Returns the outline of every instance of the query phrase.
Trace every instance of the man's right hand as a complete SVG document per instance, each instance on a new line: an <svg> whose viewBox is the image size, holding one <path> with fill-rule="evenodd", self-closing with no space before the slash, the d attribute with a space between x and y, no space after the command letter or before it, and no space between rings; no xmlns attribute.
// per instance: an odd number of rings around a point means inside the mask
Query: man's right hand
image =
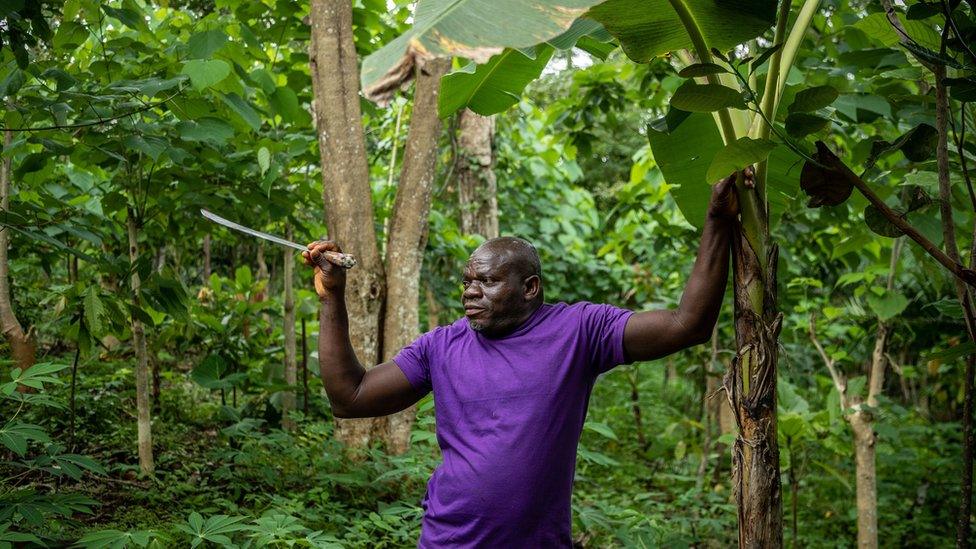
<svg viewBox="0 0 976 549"><path fill-rule="evenodd" d="M301 253L305 264L314 268L314 286L320 300L340 295L344 292L346 279L345 269L335 265L326 259L323 254L325 251L341 252L340 247L334 242L330 240L321 240L308 244L308 250Z"/></svg>

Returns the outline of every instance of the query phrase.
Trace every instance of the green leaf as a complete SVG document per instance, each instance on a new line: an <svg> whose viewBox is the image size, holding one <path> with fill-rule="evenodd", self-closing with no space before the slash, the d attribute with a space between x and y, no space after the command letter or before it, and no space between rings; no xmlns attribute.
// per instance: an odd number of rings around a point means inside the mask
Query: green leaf
<svg viewBox="0 0 976 549"><path fill-rule="evenodd" d="M590 9L587 16L601 23L620 43L627 56L639 63L645 63L653 58L675 50L694 48L691 39L669 0L609 0ZM678 0L686 7L709 47L727 50L761 34L773 25L775 18L776 0Z"/></svg>
<svg viewBox="0 0 976 549"><path fill-rule="evenodd" d="M259 86L267 95L271 95L277 87L276 83L270 72L265 69L256 69L251 72L249 76L252 82Z"/></svg>
<svg viewBox="0 0 976 549"><path fill-rule="evenodd" d="M210 57L226 43L229 41L228 37L222 30L212 29L196 33L190 37L187 43L189 54L191 58L202 59L206 59Z"/></svg>
<svg viewBox="0 0 976 549"><path fill-rule="evenodd" d="M125 2L123 8L115 8L102 3L101 8L108 15L116 19L133 29L148 31L148 27L144 19L144 15L139 10L138 6L130 2Z"/></svg>
<svg viewBox="0 0 976 549"><path fill-rule="evenodd" d="M901 293L897 291L888 291L882 296L878 296L870 292L867 297L868 304L882 322L889 320L894 317L903 312L909 303L908 299Z"/></svg>
<svg viewBox="0 0 976 549"><path fill-rule="evenodd" d="M26 82L26 75L20 68L13 68L0 83L0 96L5 97L9 97L15 95Z"/></svg>
<svg viewBox="0 0 976 549"><path fill-rule="evenodd" d="M685 78L701 77L709 75L730 72L724 67L714 63L696 63L685 67L678 72L678 76Z"/></svg>
<svg viewBox="0 0 976 549"><path fill-rule="evenodd" d="M670 188L670 192L682 213L688 222L697 227L702 227L704 223L709 199L709 190L706 174L713 157L724 147L723 142L712 116L708 114L695 113L688 116L676 127L668 133L656 131L649 126L647 133L651 149L655 160Z"/></svg>
<svg viewBox="0 0 976 549"><path fill-rule="evenodd" d="M221 389L229 389L234 385L226 378L228 367L225 361L218 355L210 354L193 369L190 374L190 378L195 382L204 388L212 390Z"/></svg>
<svg viewBox="0 0 976 549"><path fill-rule="evenodd" d="M271 156L269 150L265 147L261 147L257 153L257 159L260 170L262 176L266 173L270 165Z"/></svg>
<svg viewBox="0 0 976 549"><path fill-rule="evenodd" d="M598 422L587 421L584 425L584 429L592 431L606 438L614 440L618 440L617 436L611 428L607 424Z"/></svg>
<svg viewBox="0 0 976 549"><path fill-rule="evenodd" d="M960 102L976 102L976 77L968 77L966 78L948 78L944 80L948 86L951 98Z"/></svg>
<svg viewBox="0 0 976 549"><path fill-rule="evenodd" d="M741 92L720 84L698 84L692 81L688 81L678 88L674 93L669 104L674 108L685 111L702 113L711 112L730 107L741 108L745 107Z"/></svg>
<svg viewBox="0 0 976 549"><path fill-rule="evenodd" d="M415 51L441 57L463 57L482 64L506 48L517 49L531 47L554 38L568 30L576 19L600 0L551 0L544 2L526 2L522 0L420 0L415 10L413 27L365 59L362 64L361 78L362 88L368 97L372 96L372 86L382 79L391 88L399 88L403 81L412 76L413 70L399 71L405 62L412 65Z"/></svg>
<svg viewBox="0 0 976 549"><path fill-rule="evenodd" d="M976 343L969 341L954 346L944 350L927 354L924 359L926 361L934 360L951 361L961 357L976 353Z"/></svg>
<svg viewBox="0 0 976 549"><path fill-rule="evenodd" d="M895 225L878 209L874 205L869 205L865 208L864 215L865 223L871 231L879 235L892 238L901 236L904 233Z"/></svg>
<svg viewBox="0 0 976 549"><path fill-rule="evenodd" d="M224 143L234 135L234 129L226 122L217 118L205 117L194 121L186 121L180 122L177 126L180 132L181 138L187 141L200 141L213 143L219 145Z"/></svg>
<svg viewBox="0 0 976 549"><path fill-rule="evenodd" d="M595 41L604 43L612 41L612 36L598 22L584 17L574 21L570 28L561 34L545 42L558 50L570 50L575 46L579 47L579 41L585 38L590 38Z"/></svg>
<svg viewBox="0 0 976 549"><path fill-rule="evenodd" d="M764 160L778 144L766 139L754 139L747 137L742 137L719 150L713 158L706 173L706 182L715 183L734 172Z"/></svg>
<svg viewBox="0 0 976 549"><path fill-rule="evenodd" d="M932 126L926 123L922 123L906 133L900 143L896 143L907 159L916 162L922 162L932 158L937 148L938 134L937 130Z"/></svg>
<svg viewBox="0 0 976 549"><path fill-rule="evenodd" d="M755 71L760 67L777 51L784 45L780 43L765 50L757 57L753 60L751 64L750 71Z"/></svg>
<svg viewBox="0 0 976 549"><path fill-rule="evenodd" d="M507 49L484 64L469 63L463 67L442 77L440 93L438 99L438 112L440 117L444 118L466 107L479 114L486 116L501 112L518 102L520 95L527 84L539 76L555 50L550 46L542 45L534 49L533 58L518 50Z"/></svg>
<svg viewBox="0 0 976 549"><path fill-rule="evenodd" d="M258 131L262 125L262 121L260 116L250 103L235 93L221 94L221 98L225 105L232 111L254 131Z"/></svg>
<svg viewBox="0 0 976 549"><path fill-rule="evenodd" d="M0 428L0 443L12 451L20 456L24 456L26 452L28 441L33 441L45 443L50 441L49 437L43 429L39 426L18 421L15 421Z"/></svg>
<svg viewBox="0 0 976 549"><path fill-rule="evenodd" d="M181 73L189 76L192 85L197 91L201 91L222 81L231 74L230 65L222 60L208 60L194 59L186 62L183 67Z"/></svg>
<svg viewBox="0 0 976 549"><path fill-rule="evenodd" d="M70 51L75 49L86 41L90 34L87 28L83 25L74 21L64 21L58 28L52 42L53 47L57 50Z"/></svg>
<svg viewBox="0 0 976 549"><path fill-rule="evenodd" d="M788 108L788 113L811 112L826 107L833 103L839 96L839 92L831 86L824 85L805 89L797 93L792 104Z"/></svg>
<svg viewBox="0 0 976 549"><path fill-rule="evenodd" d="M788 134L797 138L801 138L810 134L817 133L821 131L829 125L830 121L822 117L803 112L796 112L787 116L785 123L785 127Z"/></svg>
<svg viewBox="0 0 976 549"><path fill-rule="evenodd" d="M278 87L269 97L269 101L275 114L281 117L284 122L291 123L297 121L300 109L298 99L294 91L287 87Z"/></svg>
<svg viewBox="0 0 976 549"><path fill-rule="evenodd" d="M94 336L101 335L103 327L101 320L105 314L106 310L99 297L98 293L97 286L90 286L86 289L83 302L85 319L89 332Z"/></svg>

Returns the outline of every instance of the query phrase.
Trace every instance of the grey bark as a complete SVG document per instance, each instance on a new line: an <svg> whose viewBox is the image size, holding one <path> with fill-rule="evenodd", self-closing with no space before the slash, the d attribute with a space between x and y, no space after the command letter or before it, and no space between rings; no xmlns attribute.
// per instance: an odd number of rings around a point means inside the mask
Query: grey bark
<svg viewBox="0 0 976 549"><path fill-rule="evenodd" d="M345 252L353 254L358 262L355 274L348 278L346 296L351 342L360 362L365 365L375 365L378 359L380 317L384 295L384 269L377 246L360 104L358 62L352 32L352 4L343 0L311 0L310 5L311 41L310 46L310 65L314 98L313 102L321 163L324 207L329 237L339 243ZM337 437L349 446L362 447L370 442L374 421L370 419L350 420L337 420Z"/></svg>
<svg viewBox="0 0 976 549"><path fill-rule="evenodd" d="M496 177L493 170L493 158L492 143L495 125L493 117L486 117L465 109L460 115L458 131L458 186L461 215L461 231L466 234L480 234L487 239L497 237L499 233Z"/></svg>
<svg viewBox="0 0 976 549"><path fill-rule="evenodd" d="M437 113L440 79L450 68L450 60L435 59L426 63L424 70L417 74L413 105L413 113L405 146L399 184L389 230L386 251L387 295L383 328L383 360L390 360L400 349L413 341L419 335L419 280L428 231L428 219L437 158L439 137L442 130L442 123ZM384 441L389 451L403 454L409 447L410 433L415 417L415 408L411 407L401 412L388 416L384 432Z"/></svg>

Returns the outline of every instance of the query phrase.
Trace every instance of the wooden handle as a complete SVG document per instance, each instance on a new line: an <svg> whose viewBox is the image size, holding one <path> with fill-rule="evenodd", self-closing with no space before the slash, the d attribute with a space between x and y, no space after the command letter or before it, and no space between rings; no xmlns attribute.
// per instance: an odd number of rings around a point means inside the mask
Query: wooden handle
<svg viewBox="0 0 976 549"><path fill-rule="evenodd" d="M325 268L325 264L321 263L324 260L334 265L347 269L354 267L357 263L355 259L352 255L339 252L329 251L321 252L320 259L320 268Z"/></svg>

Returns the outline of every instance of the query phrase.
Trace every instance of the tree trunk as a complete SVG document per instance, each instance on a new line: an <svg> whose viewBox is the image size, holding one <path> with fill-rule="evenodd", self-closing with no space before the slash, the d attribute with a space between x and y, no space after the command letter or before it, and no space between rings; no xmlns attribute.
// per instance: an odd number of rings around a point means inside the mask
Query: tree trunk
<svg viewBox="0 0 976 549"><path fill-rule="evenodd" d="M294 251L286 247L283 256L284 314L283 324L284 346L284 380L290 387L283 392L282 399L282 427L289 430L293 430L295 426L288 413L295 409L296 396L294 387L297 381L295 318L295 308L293 290ZM287 240L293 240L292 229L290 223L286 228L286 236Z"/></svg>
<svg viewBox="0 0 976 549"><path fill-rule="evenodd" d="M776 422L777 345L782 317L776 310L776 271L778 248L769 241L768 221L762 209L748 209L748 197L742 197L751 190L745 190L740 193L740 202L743 206L742 223L736 223L733 239L733 282L737 352L724 379L724 385L740 433L733 446L733 481L738 506L739 546L745 548L782 548L782 506Z"/></svg>
<svg viewBox="0 0 976 549"><path fill-rule="evenodd" d="M425 285L425 290L427 306L427 318L428 330L432 330L440 325L440 321L441 307L431 286L429 283Z"/></svg>
<svg viewBox="0 0 976 549"><path fill-rule="evenodd" d="M962 466L963 466L961 482L962 494L957 519L957 548L966 548L970 547L970 522L972 498L974 433L973 426L973 384L974 368L976 368L976 355L969 353L965 370L964 393L965 397L963 415L963 436L964 448Z"/></svg>
<svg viewBox="0 0 976 549"><path fill-rule="evenodd" d="M493 169L492 141L494 132L494 117L486 117L465 109L460 115L458 134L459 156L458 169L459 197L461 212L461 231L466 234L479 234L488 239L499 236L496 178Z"/></svg>
<svg viewBox="0 0 976 549"><path fill-rule="evenodd" d="M863 412L855 412L849 420L854 434L856 477L856 498L858 531L857 536L858 548L878 548L877 519L876 471L875 466L875 433L872 426L873 420L865 416Z"/></svg>
<svg viewBox="0 0 976 549"><path fill-rule="evenodd" d="M0 227L0 328L10 344L14 366L25 370L35 363L35 346L29 335L23 329L16 317L13 305L10 284L8 251L10 234L6 227ZM11 183L11 158L7 153L0 164L0 210L7 211L9 207L9 199ZM12 141L11 131L4 131L4 151L8 150Z"/></svg>
<svg viewBox="0 0 976 549"><path fill-rule="evenodd" d="M204 234L203 243L203 285L209 285L209 280L211 276L211 237L210 233Z"/></svg>
<svg viewBox="0 0 976 549"><path fill-rule="evenodd" d="M346 294L351 342L359 360L368 367L376 364L378 358L380 317L384 295L384 271L376 241L369 176L360 106L358 62L352 34L352 4L343 0L310 0L311 41L310 46L310 66L314 97L313 102L321 163L324 207L329 237L339 243L343 250L354 255L359 263L348 278ZM371 437L374 421L370 419L337 420L337 437L348 445L358 448L367 445Z"/></svg>
<svg viewBox="0 0 976 549"><path fill-rule="evenodd" d="M391 360L400 349L413 341L419 335L419 280L428 231L428 218L442 124L437 112L440 79L450 68L450 60L437 59L427 62L422 72L418 71L415 88L412 116L404 151L402 169L386 245L387 298L384 315L382 352L384 360ZM415 407L410 408L388 417L385 425L384 438L388 451L398 454L409 449L410 432L415 418Z"/></svg>
<svg viewBox="0 0 976 549"><path fill-rule="evenodd" d="M148 354L145 334L142 323L137 316L133 315L131 319L131 327L136 358L135 372L136 378L137 424L138 451L140 468L143 474L152 475L154 471L150 411ZM140 293L141 281L136 267L138 259L138 226L133 207L128 207L127 226L131 275L132 303L134 308L140 308Z"/></svg>

